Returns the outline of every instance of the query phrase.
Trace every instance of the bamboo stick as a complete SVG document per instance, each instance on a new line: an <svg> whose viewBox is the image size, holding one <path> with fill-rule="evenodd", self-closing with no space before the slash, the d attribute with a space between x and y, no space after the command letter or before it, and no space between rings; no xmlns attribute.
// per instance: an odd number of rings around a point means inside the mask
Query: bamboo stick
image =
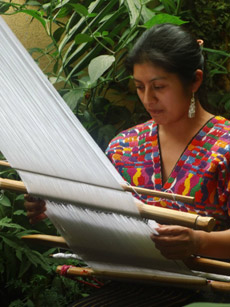
<svg viewBox="0 0 230 307"><path fill-rule="evenodd" d="M230 292L230 282L224 282L216 281L212 281L210 284L211 291L212 290L216 292L227 293L229 294Z"/></svg>
<svg viewBox="0 0 230 307"><path fill-rule="evenodd" d="M22 181L14 180L2 178L0 178L0 189L14 191L23 193L27 193L26 187Z"/></svg>
<svg viewBox="0 0 230 307"><path fill-rule="evenodd" d="M178 201L186 202L191 204L194 203L194 197L186 196L159 191L129 186L125 185L121 185L124 190L129 192L133 192L135 191L140 194L149 195L157 197L162 198ZM19 181L6 179L0 178L0 188L4 189L13 190L21 192L22 191L27 194L26 188L23 183L19 183ZM2 163L5 161L1 161Z"/></svg>
<svg viewBox="0 0 230 307"><path fill-rule="evenodd" d="M45 235L39 234L35 234L31 235L25 235L20 238L30 243L37 243L51 247L54 247L66 249L70 249L66 242L64 238L60 236Z"/></svg>
<svg viewBox="0 0 230 307"><path fill-rule="evenodd" d="M183 261L187 267L192 270L200 271L204 272L217 274L224 275L230 275L230 263L223 261L211 259L200 257L190 257ZM55 236L39 234L34 234L32 235L26 235L21 237L21 239L25 240L31 243L35 243L47 245L53 247L59 247L65 249L70 249L66 242L64 238L59 236Z"/></svg>
<svg viewBox="0 0 230 307"><path fill-rule="evenodd" d="M184 261L185 265L191 269L196 271L200 271L210 273L224 275L230 275L230 263L223 261L212 259L200 257L190 257L185 260Z"/></svg>
<svg viewBox="0 0 230 307"><path fill-rule="evenodd" d="M11 167L9 163L6 161L0 160L0 166L2 166Z"/></svg>
<svg viewBox="0 0 230 307"><path fill-rule="evenodd" d="M199 289L204 288L208 288L216 292L225 293L229 293L230 289L230 282L213 281L209 282L204 279L200 279L190 280L182 277L167 275L163 276L159 276L150 274L123 272L105 271L94 270L90 268L86 267L85 268L79 267L71 267L67 269L66 275L71 277L75 276L82 277L92 277L118 280L137 281L157 283L159 285L173 285L179 287L185 287L194 288L194 287ZM57 273L61 274L62 270L62 266L57 266L56 271Z"/></svg>
<svg viewBox="0 0 230 307"><path fill-rule="evenodd" d="M160 223L169 224L175 224L192 228L197 229L201 229L207 231L211 231L215 225L215 219L212 217L205 217L190 213L178 211L171 209L164 208L160 207L146 205L139 201L135 199L135 202L142 218L153 219ZM0 189L11 190L18 191L22 193L27 193L25 185L20 181L6 179L0 178Z"/></svg>
<svg viewBox="0 0 230 307"><path fill-rule="evenodd" d="M94 270L90 268L70 267L67 271L67 276L77 276L86 277L93 276L99 278L112 279L132 281L138 281L151 282L159 284L169 284L178 286L189 287L198 287L207 286L207 281L204 279L196 279L192 280L182 276L175 276L171 274L167 274L165 271L165 276L160 275L148 274L136 272L115 271L105 270ZM56 270L59 274L62 270L62 266L58 266Z"/></svg>
<svg viewBox="0 0 230 307"><path fill-rule="evenodd" d="M146 205L142 203L137 200L135 200L135 202L137 206L140 213L141 217L149 219L153 219L162 224L168 224L179 225L196 229L208 231L208 232L212 231L215 225L215 219L211 217L206 217L195 214L184 212L179 211L160 207Z"/></svg>
<svg viewBox="0 0 230 307"><path fill-rule="evenodd" d="M194 202L194 197L180 195L167 192L159 191L154 190L131 186L125 185L121 184L123 185L121 185L124 190L130 192L135 192L139 194L148 195L156 197L168 199L176 201L187 202L185 203L193 204Z"/></svg>

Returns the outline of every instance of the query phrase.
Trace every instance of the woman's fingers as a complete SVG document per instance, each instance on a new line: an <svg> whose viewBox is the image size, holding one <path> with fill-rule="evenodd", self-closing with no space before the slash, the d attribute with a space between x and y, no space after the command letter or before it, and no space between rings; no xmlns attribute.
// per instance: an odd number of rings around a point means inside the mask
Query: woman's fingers
<svg viewBox="0 0 230 307"><path fill-rule="evenodd" d="M34 224L43 219L47 217L46 216L44 212L46 211L46 206L45 201L41 199L37 199L29 195L25 195L25 200L24 204L25 208L27 211L27 215L29 219L30 223Z"/></svg>
<svg viewBox="0 0 230 307"><path fill-rule="evenodd" d="M157 249L159 249L163 256L170 259L184 259L190 256L195 253L198 247L198 241L197 236L195 231L189 228L180 226L162 226L157 229L159 235L152 235L151 238L154 242Z"/></svg>

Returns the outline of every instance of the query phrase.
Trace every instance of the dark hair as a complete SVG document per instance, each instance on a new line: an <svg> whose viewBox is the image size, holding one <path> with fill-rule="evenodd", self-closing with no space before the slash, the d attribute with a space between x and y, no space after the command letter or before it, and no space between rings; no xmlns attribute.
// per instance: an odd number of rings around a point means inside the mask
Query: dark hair
<svg viewBox="0 0 230 307"><path fill-rule="evenodd" d="M126 60L126 66L129 72L133 74L133 66L136 64L140 64L145 62L149 62L164 69L168 72L177 74L181 81L185 85L194 82L195 72L198 69L204 70L204 60L200 46L196 39L189 33L180 26L166 23L166 24L157 25L145 31L137 41L132 49L129 53Z"/></svg>

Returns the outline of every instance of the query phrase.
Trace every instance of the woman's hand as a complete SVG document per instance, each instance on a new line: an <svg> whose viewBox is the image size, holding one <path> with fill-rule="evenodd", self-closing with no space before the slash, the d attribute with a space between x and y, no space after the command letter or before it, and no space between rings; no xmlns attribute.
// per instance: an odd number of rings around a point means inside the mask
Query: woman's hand
<svg viewBox="0 0 230 307"><path fill-rule="evenodd" d="M178 226L171 226L161 225L157 230L160 235L152 235L151 238L154 241L155 245L160 251L162 255L169 259L185 259L192 255L195 255L199 249L199 233L192 229L186 227Z"/></svg>
<svg viewBox="0 0 230 307"><path fill-rule="evenodd" d="M28 195L25 195L25 201L24 205L27 211L27 215L31 224L34 224L46 218L47 217L45 213L44 213L46 210L46 206L45 201L40 199L36 199Z"/></svg>

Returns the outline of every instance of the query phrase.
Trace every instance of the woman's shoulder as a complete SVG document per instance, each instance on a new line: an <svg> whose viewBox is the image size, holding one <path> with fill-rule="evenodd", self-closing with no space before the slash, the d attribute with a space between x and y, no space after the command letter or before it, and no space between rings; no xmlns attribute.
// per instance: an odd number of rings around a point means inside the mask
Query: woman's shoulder
<svg viewBox="0 0 230 307"><path fill-rule="evenodd" d="M138 124L132 127L122 131L115 137L111 140L110 144L120 139L121 140L123 139L137 137L143 134L146 134L154 132L154 128L155 129L157 125L156 124L153 120L149 120L143 123L139 124Z"/></svg>
<svg viewBox="0 0 230 307"><path fill-rule="evenodd" d="M115 137L111 140L107 148L106 153L108 153L108 151L113 150L116 148L121 148L125 147L130 146L139 139L146 136L147 135L153 135L155 130L156 131L157 131L156 127L157 127L156 123L152 120L149 120L143 123L139 124L138 124L121 132Z"/></svg>
<svg viewBox="0 0 230 307"><path fill-rule="evenodd" d="M218 134L219 137L221 137L221 135L225 135L225 137L229 137L230 139L230 120L226 119L225 117L219 116L214 116L210 121L208 124L212 129L213 132L215 130Z"/></svg>
<svg viewBox="0 0 230 307"><path fill-rule="evenodd" d="M121 132L117 135L117 137L121 136L121 137L138 135L143 133L147 133L151 131L156 127L156 123L152 120L148 120L148 121L136 125Z"/></svg>
<svg viewBox="0 0 230 307"><path fill-rule="evenodd" d="M212 124L213 122L215 126L216 126L220 125L218 126L222 127L227 130L230 130L230 120L222 116L218 115L214 116L211 120Z"/></svg>

